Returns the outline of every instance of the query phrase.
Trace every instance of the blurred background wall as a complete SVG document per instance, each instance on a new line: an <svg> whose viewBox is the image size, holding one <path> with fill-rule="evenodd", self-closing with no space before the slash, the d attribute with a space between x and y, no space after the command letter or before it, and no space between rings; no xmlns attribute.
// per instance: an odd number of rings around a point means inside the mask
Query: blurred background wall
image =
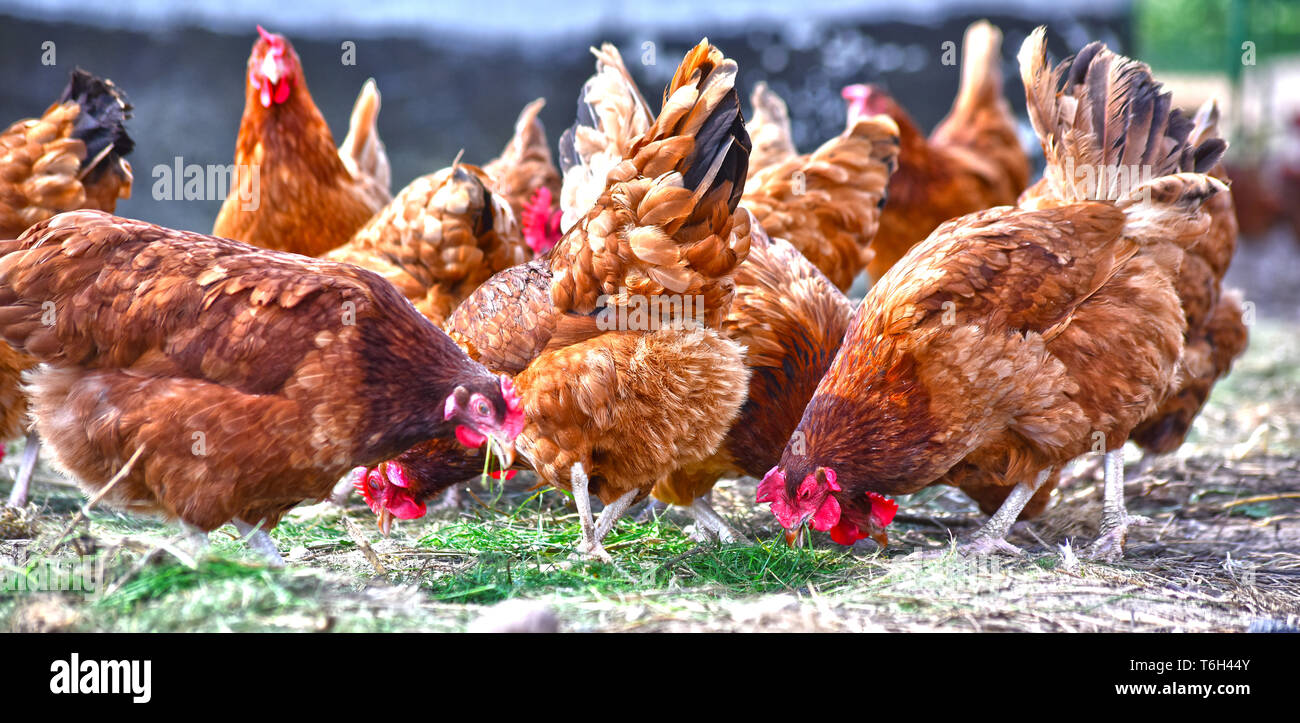
<svg viewBox="0 0 1300 723"><path fill-rule="evenodd" d="M838 90L847 83L884 83L927 129L946 113L958 85L958 68L940 63L943 42L959 43L966 24L985 16L1003 29L1007 95L1022 120L1025 105L1013 58L1026 33L1040 23L1049 25L1049 50L1059 59L1094 38L1149 62L1187 108L1214 94L1227 108L1234 180L1257 190L1239 200L1248 232L1263 237L1300 234L1300 0L1055 0L1044 2L805 0L782 2L668 0L545 2L415 2L408 0L329 0L302 4L256 0L122 0L0 0L0 124L39 114L58 95L74 65L111 78L126 91L134 105L136 191L118 213L181 228L209 231L221 201L168 201L152 198L152 169L176 163L221 164L230 163L242 108L245 63L258 23L289 36L301 57L311 92L340 141L356 93L366 78L375 77L384 99L379 127L392 161L394 192L417 176L447 165L462 148L468 161L482 164L496 155L507 140L519 107L540 95L549 102L542 116L553 143L572 120L577 89L594 68L587 47L608 40L618 45L653 104L684 51L705 34L739 62L744 96L757 80L767 80L789 103L797 142L806 151L842 128L844 108ZM343 64L344 42L355 42L355 65ZM48 42L54 43L57 63L41 64ZM1300 290L1292 290L1285 307L1300 310ZM1026 146L1038 151L1026 121L1022 124Z"/></svg>

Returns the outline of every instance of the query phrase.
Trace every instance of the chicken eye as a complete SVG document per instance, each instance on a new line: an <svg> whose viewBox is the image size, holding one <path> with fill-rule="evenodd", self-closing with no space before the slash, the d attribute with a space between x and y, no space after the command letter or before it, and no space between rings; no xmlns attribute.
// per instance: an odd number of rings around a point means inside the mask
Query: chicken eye
<svg viewBox="0 0 1300 723"><path fill-rule="evenodd" d="M480 416L487 416L490 411L488 404L482 400L478 400L474 406L475 413Z"/></svg>

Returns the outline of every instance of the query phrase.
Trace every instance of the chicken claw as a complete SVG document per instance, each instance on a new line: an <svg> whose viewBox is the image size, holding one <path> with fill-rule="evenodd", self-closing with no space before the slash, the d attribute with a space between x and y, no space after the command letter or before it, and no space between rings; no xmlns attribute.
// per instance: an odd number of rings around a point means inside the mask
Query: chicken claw
<svg viewBox="0 0 1300 723"><path fill-rule="evenodd" d="M1024 507L1051 475L1053 470L1049 467L1041 472L1032 484L1024 483L1017 484L1006 498L1002 505L970 540L957 546L956 551L963 556L981 556L1002 553L1019 557L1025 555L1024 551L1006 541L1005 537L1017 520ZM946 556L947 549L924 552L910 557L918 559L931 559Z"/></svg>
<svg viewBox="0 0 1300 723"><path fill-rule="evenodd" d="M1104 501L1099 536L1090 549L1089 557L1114 563L1123 557L1129 527L1150 524L1151 520L1145 517L1131 515L1127 513L1124 496L1124 473L1122 450L1108 451L1105 456L1105 476Z"/></svg>
<svg viewBox="0 0 1300 723"><path fill-rule="evenodd" d="M604 548L602 543L617 521L638 497L638 490L630 490L604 507L598 519L593 522L590 503L588 478L581 463L575 463L571 470L571 491L578 509L583 538L576 547L578 553L586 559L613 564L613 560Z"/></svg>
<svg viewBox="0 0 1300 723"><path fill-rule="evenodd" d="M579 519L582 530L582 538L576 547L578 554L586 559L608 563L612 563L612 558L604 549L592 518L590 498L588 491L589 481L581 462L572 465L570 480L570 487L578 512Z"/></svg>

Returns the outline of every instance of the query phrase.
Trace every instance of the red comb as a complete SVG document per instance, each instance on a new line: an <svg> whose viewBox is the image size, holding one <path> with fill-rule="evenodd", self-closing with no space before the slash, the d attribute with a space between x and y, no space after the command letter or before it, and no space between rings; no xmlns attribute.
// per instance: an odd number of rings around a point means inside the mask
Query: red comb
<svg viewBox="0 0 1300 723"><path fill-rule="evenodd" d="M871 90L870 86L863 84L853 84L843 87L841 94L843 99L851 101L863 98L871 94Z"/></svg>
<svg viewBox="0 0 1300 723"><path fill-rule="evenodd" d="M757 488L756 503L766 503L776 501L784 491L786 476L783 470L778 466L773 467L764 477Z"/></svg>
<svg viewBox="0 0 1300 723"><path fill-rule="evenodd" d="M378 505L373 496L373 490L369 483L370 475L372 474L379 475L378 469L373 470L363 467L356 467L349 474L353 479L352 483L354 488L363 498L366 503L374 511L378 512Z"/></svg>
<svg viewBox="0 0 1300 723"><path fill-rule="evenodd" d="M516 470L511 469L507 470L501 471L500 470L489 472L488 474L491 478L499 480L503 479L508 480L512 479L516 474Z"/></svg>
<svg viewBox="0 0 1300 723"><path fill-rule="evenodd" d="M284 43L284 37L267 31L259 24L257 26L257 30L261 38L268 42L273 48L278 50L283 49Z"/></svg>
<svg viewBox="0 0 1300 723"><path fill-rule="evenodd" d="M538 188L523 209L521 223L526 241L535 254L539 255L549 250L560 238L559 224L561 213L552 211L553 196L550 190L544 186Z"/></svg>

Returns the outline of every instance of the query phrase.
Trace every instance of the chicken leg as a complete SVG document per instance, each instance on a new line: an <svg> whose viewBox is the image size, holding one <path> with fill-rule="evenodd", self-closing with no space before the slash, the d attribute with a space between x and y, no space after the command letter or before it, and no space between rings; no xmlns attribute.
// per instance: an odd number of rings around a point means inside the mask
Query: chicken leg
<svg viewBox="0 0 1300 723"><path fill-rule="evenodd" d="M6 506L17 508L26 507L31 479L38 459L40 447L40 438L34 429L28 432L17 478Z"/></svg>
<svg viewBox="0 0 1300 723"><path fill-rule="evenodd" d="M750 544L749 540L742 534L730 526L713 508L707 496L702 496L693 501L689 509L696 522L692 538L700 542L713 540L723 544L730 544L737 543Z"/></svg>
<svg viewBox="0 0 1300 723"><path fill-rule="evenodd" d="M1024 507L1033 497L1037 491L1051 476L1053 468L1049 467L1038 474L1033 484L1022 482L1014 487L1001 506L973 536L970 540L957 546L956 552L964 556L982 556L1004 553L1016 556L1024 556L1024 551L1008 542L1004 539L1017 520ZM920 559L943 557L947 550L938 550L920 554Z"/></svg>
<svg viewBox="0 0 1300 723"><path fill-rule="evenodd" d="M184 533L181 541L186 551L196 558L200 557L206 550L209 544L209 540L208 533L200 528L182 520L180 524Z"/></svg>
<svg viewBox="0 0 1300 723"><path fill-rule="evenodd" d="M653 497L651 497L635 518L636 522L641 523L647 523L651 521L656 517L665 513L670 506L666 503Z"/></svg>
<svg viewBox="0 0 1300 723"><path fill-rule="evenodd" d="M617 520L635 500L638 491L630 490L604 507L598 519L593 521L589 491L589 481L581 462L574 464L571 470L571 489L578 512L583 538L577 546L577 551L585 558L609 563L613 562L612 558L603 547L603 539L612 529Z"/></svg>
<svg viewBox="0 0 1300 723"><path fill-rule="evenodd" d="M1122 559L1129 526L1149 524L1150 520L1146 517L1132 516L1127 513L1125 501L1123 456L1121 448L1106 452L1105 461L1104 501L1099 534L1090 551L1090 556L1094 559L1101 559L1112 562Z"/></svg>
<svg viewBox="0 0 1300 723"><path fill-rule="evenodd" d="M277 548L265 530L258 525L254 525L236 518L233 523L248 547L266 558L271 567L280 568L284 567L285 563Z"/></svg>

